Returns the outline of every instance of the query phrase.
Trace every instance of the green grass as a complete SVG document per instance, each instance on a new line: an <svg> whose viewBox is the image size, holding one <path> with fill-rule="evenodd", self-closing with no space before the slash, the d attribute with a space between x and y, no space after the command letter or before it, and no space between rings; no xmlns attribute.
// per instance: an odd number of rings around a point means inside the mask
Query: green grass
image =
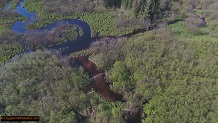
<svg viewBox="0 0 218 123"><path fill-rule="evenodd" d="M178 36L190 36L190 33L189 33L187 28L186 27L184 22L182 21L180 22L178 22L174 24L169 25L169 29L170 29L172 33Z"/></svg>
<svg viewBox="0 0 218 123"><path fill-rule="evenodd" d="M0 65L1 65L8 61L10 58L18 53L21 53L23 50L22 46L16 42L20 40L20 38L19 36L15 34L10 31L10 27L17 21L20 20L24 20L25 18L14 12L4 12L0 11ZM1 6L3 3L6 7L6 3L10 2L8 1L4 0L6 1L0 1L2 2ZM19 2L17 1L19 0L16 0L12 1L12 4L15 4L15 1Z"/></svg>
<svg viewBox="0 0 218 123"><path fill-rule="evenodd" d="M77 36L82 36L83 34L83 32L81 28L79 28L79 34L78 34L76 25L65 25L67 26L62 26L63 29L60 30L62 36L60 36L58 37L56 42L58 43L62 43L67 41L68 40L72 40L73 41L77 39Z"/></svg>
<svg viewBox="0 0 218 123"><path fill-rule="evenodd" d="M4 31L10 30L10 28L16 21L21 20L25 20L25 17L23 17L18 14L14 12L0 12L0 33Z"/></svg>
<svg viewBox="0 0 218 123"><path fill-rule="evenodd" d="M124 35L130 33L135 29L131 28L123 28L121 29L116 27L116 18L117 17L113 16L113 13L104 11L105 12L71 12L71 14L64 15L56 13L47 13L44 11L43 10L44 3L40 0L33 0L35 1L26 0L24 5L27 9L28 11L33 12L37 12L40 17L39 17L37 21L31 24L26 27L28 29L38 28L42 28L54 22L55 21L66 19L74 19L79 18L89 24L91 28L92 36L94 36L96 32L99 32L101 36L119 36Z"/></svg>
<svg viewBox="0 0 218 123"><path fill-rule="evenodd" d="M109 13L105 13L101 12L103 13L88 13L82 14L84 15L80 18L85 21L90 25L92 32L100 32L100 35L103 36L119 36L127 34L132 32L133 30L133 28L129 28L121 29L116 28L116 18Z"/></svg>
<svg viewBox="0 0 218 123"><path fill-rule="evenodd" d="M0 65L4 64L6 62L12 57L17 54L22 52L23 51L23 47L17 42L20 40L21 36L10 31L5 31L5 30L0 33Z"/></svg>
<svg viewBox="0 0 218 123"><path fill-rule="evenodd" d="M20 53L24 50L23 49L21 45L13 44L0 44L0 65L1 65L7 61L12 57L18 53Z"/></svg>
<svg viewBox="0 0 218 123"><path fill-rule="evenodd" d="M188 42L193 41L213 41L211 42L216 41L214 42L218 41L217 38L218 37L217 32L216 30L211 28L211 25L210 25L203 27L197 27L199 30L199 34L194 35L189 32L185 24L185 22L177 22L177 23L169 25L169 28L173 36L174 34L176 37L180 39Z"/></svg>

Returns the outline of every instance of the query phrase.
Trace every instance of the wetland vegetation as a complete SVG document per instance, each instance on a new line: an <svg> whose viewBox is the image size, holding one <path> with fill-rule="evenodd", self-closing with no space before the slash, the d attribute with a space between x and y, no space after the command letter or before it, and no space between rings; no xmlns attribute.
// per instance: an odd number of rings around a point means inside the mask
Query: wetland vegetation
<svg viewBox="0 0 218 123"><path fill-rule="evenodd" d="M16 21L22 21L27 22L26 18L13 11L21 0L1 0L0 5L0 116L33 115L40 116L40 122L45 123L54 123L58 122L63 123L142 123L165 122L173 123L178 122L205 122L216 123L218 119L218 26L218 0L104 0L24 0L24 6L30 12L37 12L37 18L26 26L27 31L24 33L16 33L11 28ZM46 30L42 30L55 22L71 19L80 19L79 21L89 24L90 28L84 29L87 25L83 27L78 24L56 24L53 28ZM74 47L66 46L72 48L78 48L79 52L70 52L70 55L62 55L62 44L73 44ZM8 11L3 11L9 2L12 4ZM26 47L34 49L32 52L24 53ZM142 32L132 33L137 30L148 30ZM85 42L83 48L80 48L81 42ZM52 49L56 44L58 48Z"/></svg>

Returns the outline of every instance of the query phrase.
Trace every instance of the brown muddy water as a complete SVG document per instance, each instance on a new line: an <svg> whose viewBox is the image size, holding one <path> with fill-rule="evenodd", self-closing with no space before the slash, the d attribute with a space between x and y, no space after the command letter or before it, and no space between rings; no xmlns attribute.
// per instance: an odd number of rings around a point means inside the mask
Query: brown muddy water
<svg viewBox="0 0 218 123"><path fill-rule="evenodd" d="M83 67L85 72L87 72L90 78L91 82L89 85L80 89L87 93L91 91L92 91L93 88L95 92L110 102L121 101L121 102L125 102L127 101L123 100L123 95L113 92L110 88L111 80L105 75L104 70L97 67L93 62L89 60L87 56L79 56L74 58L73 59L72 57L70 61L72 66L75 67L81 66ZM138 108L134 110L123 111L129 113L129 117L127 123L141 123L141 110L142 109Z"/></svg>
<svg viewBox="0 0 218 123"><path fill-rule="evenodd" d="M86 92L90 92L93 88L94 89L96 93L100 95L108 101L110 102L119 101L124 101L122 95L114 92L110 89L109 84L110 86L110 82L109 78L107 78L104 72L104 70L97 68L97 66L85 56L78 56L80 57L73 58L74 62L74 66L76 64L83 67L85 71L86 72L88 73L91 80L91 83L87 86L81 89Z"/></svg>

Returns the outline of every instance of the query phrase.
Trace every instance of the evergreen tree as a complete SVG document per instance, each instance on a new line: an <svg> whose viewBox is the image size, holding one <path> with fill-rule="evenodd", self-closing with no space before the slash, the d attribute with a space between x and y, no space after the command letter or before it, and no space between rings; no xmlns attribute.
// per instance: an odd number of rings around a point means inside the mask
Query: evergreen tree
<svg viewBox="0 0 218 123"><path fill-rule="evenodd" d="M124 10L128 10L132 8L132 6L133 0L122 0L121 5L121 6Z"/></svg>
<svg viewBox="0 0 218 123"><path fill-rule="evenodd" d="M149 15L151 20L157 19L159 17L157 17L160 12L160 0L151 0L149 7Z"/></svg>
<svg viewBox="0 0 218 123"><path fill-rule="evenodd" d="M139 17L146 17L147 15L148 7L147 0L140 0L140 2L138 3L136 3L135 12L136 16Z"/></svg>

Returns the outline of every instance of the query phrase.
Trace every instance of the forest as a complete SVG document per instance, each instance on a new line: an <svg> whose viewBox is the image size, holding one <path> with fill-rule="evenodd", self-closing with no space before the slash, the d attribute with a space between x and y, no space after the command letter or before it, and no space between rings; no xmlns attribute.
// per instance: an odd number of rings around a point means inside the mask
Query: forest
<svg viewBox="0 0 218 123"><path fill-rule="evenodd" d="M74 42L78 42L80 37L85 35L85 31L77 25L63 24L49 30L40 32L34 31L30 31L27 33L16 33L10 28L16 21L24 21L28 20L14 10L21 0L0 0L0 116L40 116L40 123L177 123L181 123L185 122L189 123L216 123L218 119L218 6L218 0L49 0L25 0L23 6L30 12L37 12L37 16L36 20L26 26L26 30L34 30L43 28L55 22L67 19L79 19L87 23L90 27L90 45L76 52L65 55L59 49L52 49L52 47L70 40ZM12 4L8 11L3 11L9 2ZM31 52L25 53L25 48L29 48ZM88 42L85 37L83 42ZM21 42L26 43L24 47Z"/></svg>

